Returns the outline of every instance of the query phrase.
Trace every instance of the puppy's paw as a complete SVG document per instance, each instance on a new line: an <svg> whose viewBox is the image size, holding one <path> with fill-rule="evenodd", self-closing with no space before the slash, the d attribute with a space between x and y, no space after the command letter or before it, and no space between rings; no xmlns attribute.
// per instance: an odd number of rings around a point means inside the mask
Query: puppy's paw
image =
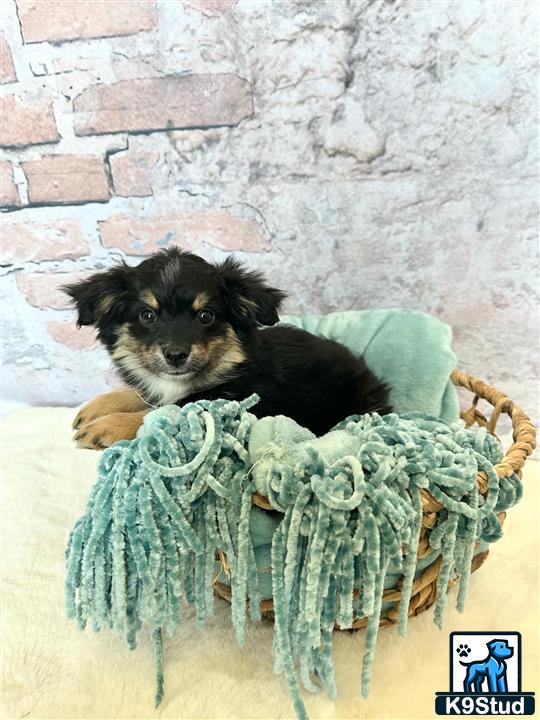
<svg viewBox="0 0 540 720"><path fill-rule="evenodd" d="M98 418L116 413L131 413L139 411L146 407L148 407L135 391L131 389L122 389L100 395L83 406L75 418L72 428L76 430L90 423Z"/></svg>
<svg viewBox="0 0 540 720"><path fill-rule="evenodd" d="M104 449L121 440L130 440L135 437L138 429L141 425L146 411L139 412L118 412L103 416L85 424L81 424L75 434L74 438L75 442L79 448L98 449L96 450Z"/></svg>

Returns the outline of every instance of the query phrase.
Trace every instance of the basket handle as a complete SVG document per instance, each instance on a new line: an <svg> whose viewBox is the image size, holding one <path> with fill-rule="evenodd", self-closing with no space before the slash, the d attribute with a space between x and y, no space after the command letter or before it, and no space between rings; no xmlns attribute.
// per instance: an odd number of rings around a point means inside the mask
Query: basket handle
<svg viewBox="0 0 540 720"><path fill-rule="evenodd" d="M485 420L476 408L479 397L484 399L494 407L491 419L484 424L492 435L501 413L507 414L511 419L513 430L513 442L494 469L499 477L508 477L514 472L519 473L528 457L536 446L536 434L535 429L530 419L519 406L518 406L502 392L473 376L456 368L451 372L451 380L457 386L465 387L475 394L471 408L464 413L466 419L471 421L478 420L478 415Z"/></svg>

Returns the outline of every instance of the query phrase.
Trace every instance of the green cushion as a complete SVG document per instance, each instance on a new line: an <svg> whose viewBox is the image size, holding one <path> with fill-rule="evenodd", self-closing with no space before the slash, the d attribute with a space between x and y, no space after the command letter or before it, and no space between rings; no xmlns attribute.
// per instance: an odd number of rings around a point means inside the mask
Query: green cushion
<svg viewBox="0 0 540 720"><path fill-rule="evenodd" d="M390 400L396 412L401 414L413 411L423 412L440 418L446 422L453 422L460 416L457 395L449 376L456 364L456 358L451 348L452 331L450 327L431 316L415 310L389 309L370 310L337 312L322 316L315 315L291 316L282 317L283 322L302 328L310 332L341 342L357 355L363 355L368 366L378 377L390 385Z"/></svg>

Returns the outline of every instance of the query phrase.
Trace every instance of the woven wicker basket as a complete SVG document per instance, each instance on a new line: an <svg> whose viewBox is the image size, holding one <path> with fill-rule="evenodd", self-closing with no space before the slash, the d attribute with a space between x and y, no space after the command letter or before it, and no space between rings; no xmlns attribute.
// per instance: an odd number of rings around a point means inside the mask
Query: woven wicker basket
<svg viewBox="0 0 540 720"><path fill-rule="evenodd" d="M527 415L503 393L480 380L455 368L451 377L454 384L469 391L474 394L471 407L460 415L465 421L467 428L475 424L486 428L493 435L502 412L510 417L513 429L513 443L495 468L498 478L507 477L515 472L521 477L521 471L526 460L535 447L535 429ZM440 558L427 567L414 582L409 608L409 616L414 616L427 609L433 604L436 598L436 589L441 563ZM443 507L426 491L422 489L423 516L418 555L419 560L430 553L428 538L430 529L436 524L437 514ZM395 587L384 590L383 603L392 603L381 618L380 625L384 626L396 623L401 595L402 578L399 578ZM229 586L216 580L214 586L216 594L228 601L231 601L231 590ZM252 503L265 510L273 510L268 500L256 492L252 498ZM477 405L480 399L486 400L493 409L489 420L478 410ZM475 554L472 563L472 572L476 570L484 563L489 550ZM264 616L273 618L273 601L269 599L261 601L261 611ZM478 485L481 493L485 494L487 490L487 477L481 471L478 475ZM357 629L367 626L367 618L355 618L352 628ZM220 559L224 570L229 571L225 555L221 555ZM503 523L505 516L504 512L499 514L499 520Z"/></svg>

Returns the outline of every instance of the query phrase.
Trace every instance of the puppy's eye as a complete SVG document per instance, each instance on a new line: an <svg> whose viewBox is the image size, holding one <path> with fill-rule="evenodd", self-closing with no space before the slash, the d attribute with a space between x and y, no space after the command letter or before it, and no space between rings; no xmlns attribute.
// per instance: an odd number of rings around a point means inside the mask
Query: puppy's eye
<svg viewBox="0 0 540 720"><path fill-rule="evenodd" d="M139 318L142 324L147 325L154 323L157 319L157 314L152 310L147 308L140 311Z"/></svg>
<svg viewBox="0 0 540 720"><path fill-rule="evenodd" d="M198 314L197 316L202 325L208 325L212 323L214 319L214 313L208 310L201 310Z"/></svg>

